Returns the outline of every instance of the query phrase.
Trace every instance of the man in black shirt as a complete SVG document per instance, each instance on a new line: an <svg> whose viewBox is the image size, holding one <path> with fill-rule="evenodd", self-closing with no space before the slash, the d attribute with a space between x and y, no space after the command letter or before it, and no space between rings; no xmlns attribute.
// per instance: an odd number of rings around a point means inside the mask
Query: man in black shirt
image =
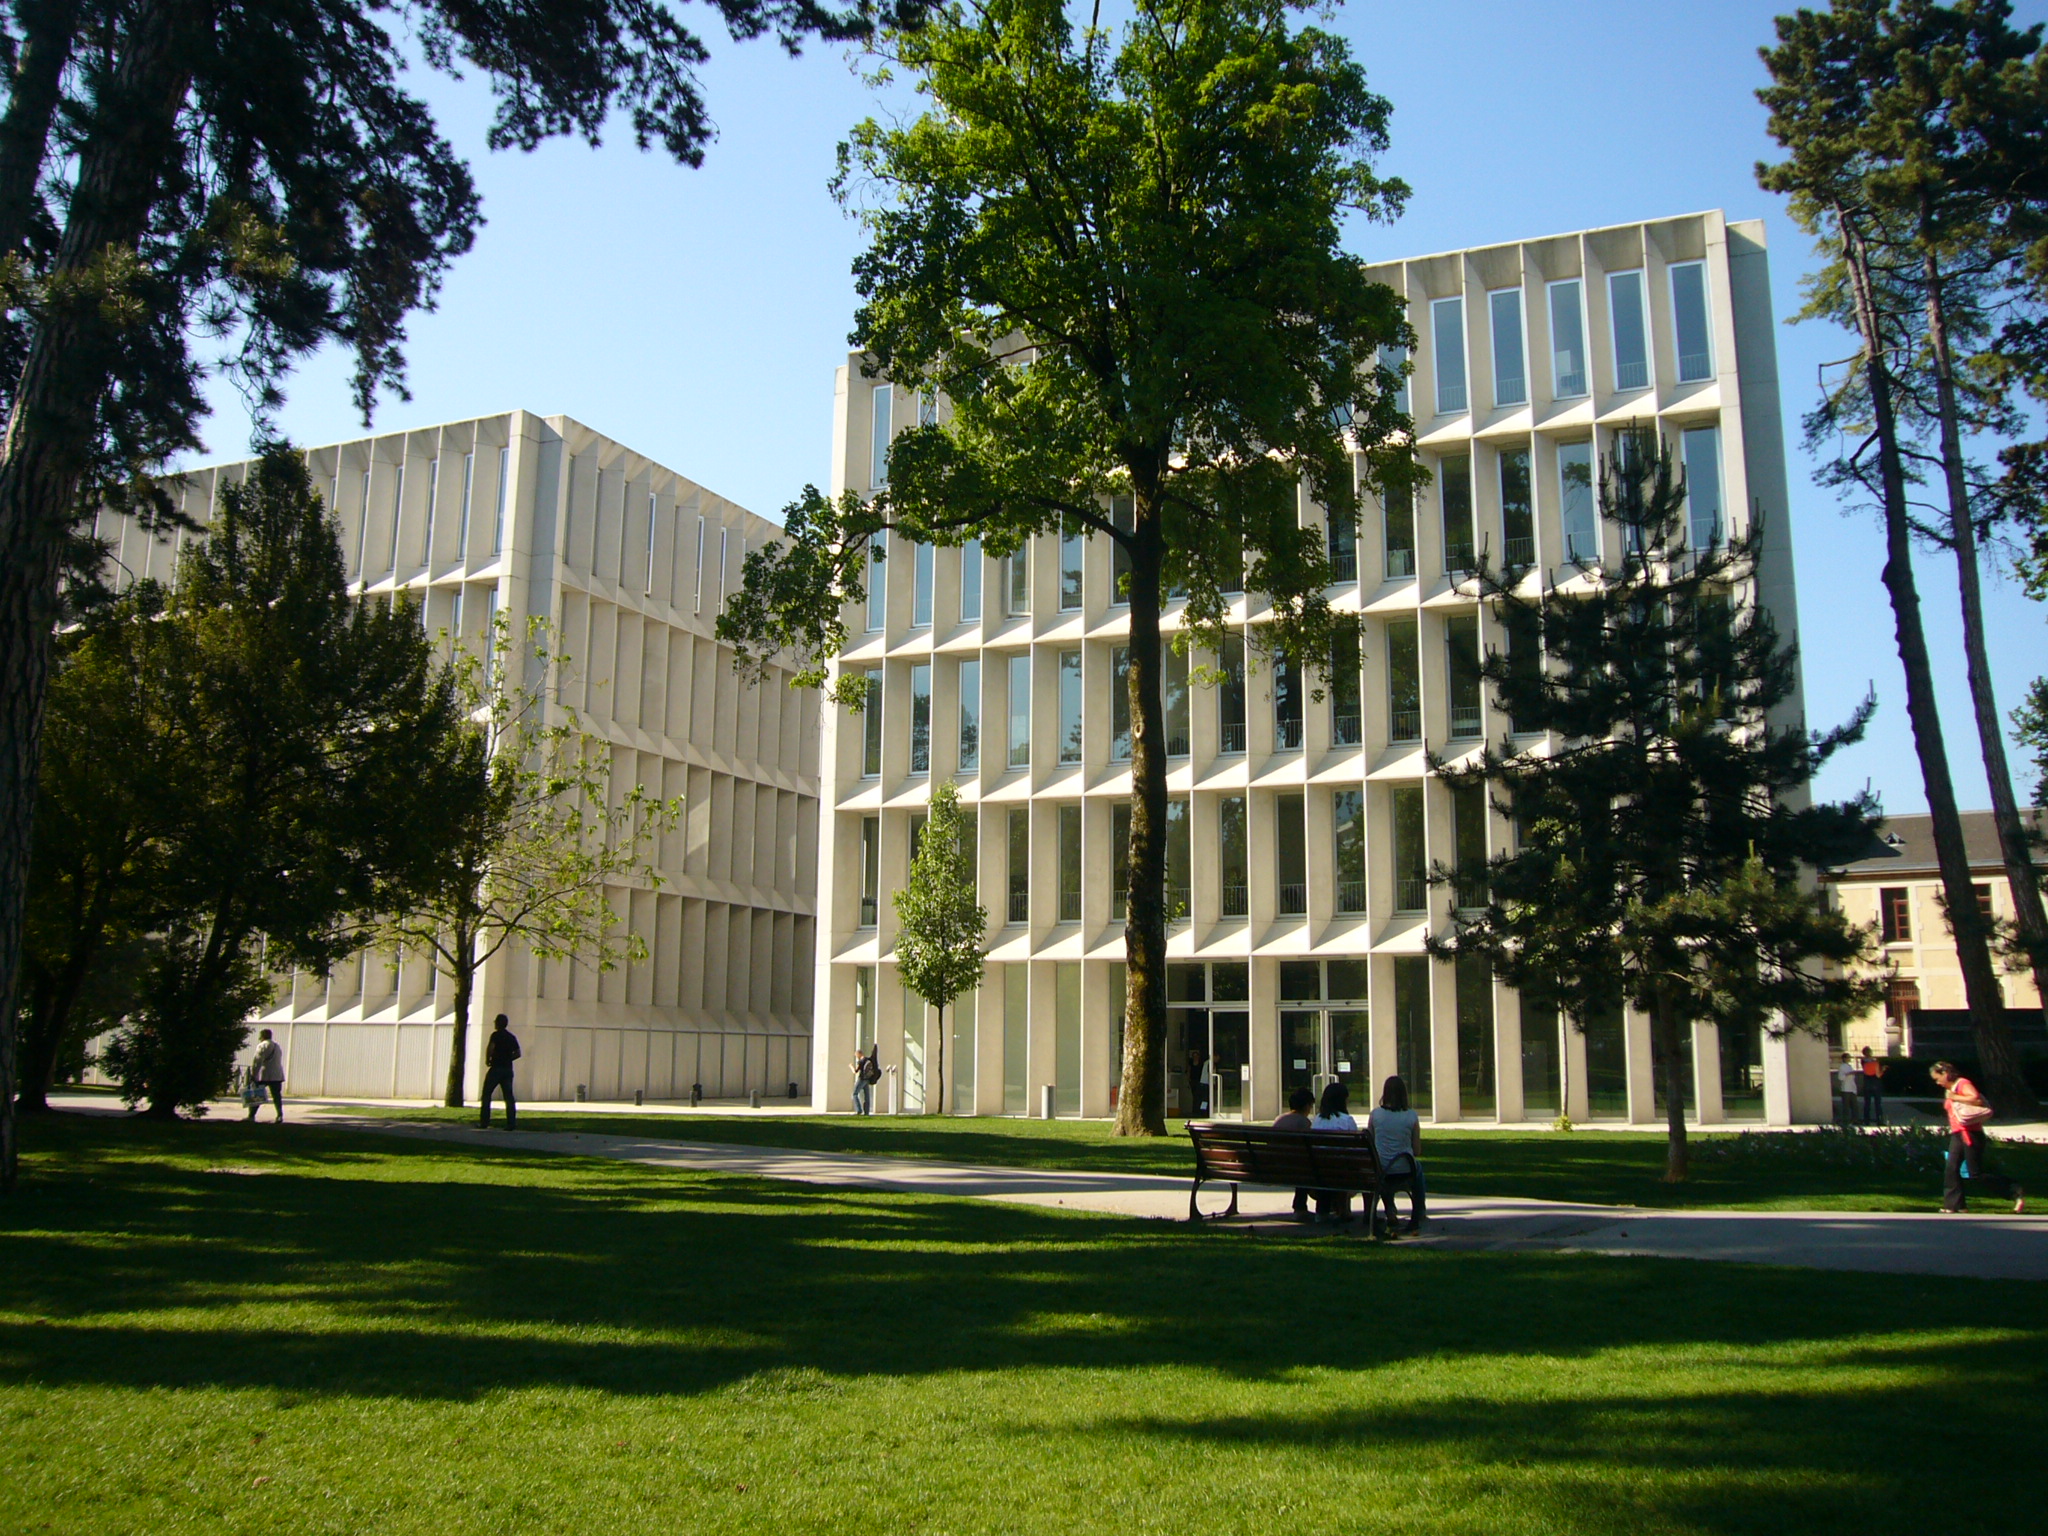
<svg viewBox="0 0 2048 1536"><path fill-rule="evenodd" d="M514 1092L514 1064L521 1054L519 1043L510 1031L508 1016L500 1012L495 1018L493 1032L488 1038L485 1049L485 1066L480 1107L480 1125L487 1128L491 1122L491 1098L494 1090L503 1091L505 1129L516 1127L516 1104Z"/></svg>

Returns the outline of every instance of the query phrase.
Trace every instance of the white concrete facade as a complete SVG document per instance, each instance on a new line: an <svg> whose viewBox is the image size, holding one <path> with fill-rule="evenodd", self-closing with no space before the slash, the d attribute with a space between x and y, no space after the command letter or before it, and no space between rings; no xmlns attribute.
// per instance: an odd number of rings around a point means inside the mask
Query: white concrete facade
<svg viewBox="0 0 2048 1536"><path fill-rule="evenodd" d="M743 684L712 627L748 551L778 533L775 525L566 417L515 412L311 449L307 460L339 519L350 578L372 599L406 593L422 603L424 624L480 644L500 611L521 636L530 616L548 619L571 662L553 698L612 746L614 791L634 784L686 802L681 825L652 852L661 887L613 891L613 907L647 946L648 960L601 974L586 966L545 965L510 947L484 967L472 1019L471 1088L481 1077L480 1035L495 1012L507 1012L523 1045L518 1092L531 1100L685 1098L696 1083L707 1098L809 1094L819 709L816 692L792 690L777 667L756 687ZM325 974L282 977L277 1005L259 1018L284 1043L292 1094L439 1097L452 1035L452 985L422 958L363 953ZM153 539L124 519L103 528L127 577L172 578L177 539ZM221 479L247 472L243 462L191 472L179 490L184 511L203 526Z"/></svg>
<svg viewBox="0 0 2048 1536"><path fill-rule="evenodd" d="M1468 659L1503 640L1468 580L1466 546L1537 563L1532 580L1582 581L1566 550L1611 535L1567 483L1566 466L1598 463L1624 429L1653 426L1687 457L1696 519L1739 530L1762 508L1768 540L1755 594L1788 637L1796 634L1783 446L1763 229L1711 212L1384 264L1372 274L1405 295L1419 341L1409 399L1431 484L1406 515L1367 499L1356 530L1332 529L1334 608L1360 616L1356 686L1285 680L1256 642L1266 603L1246 593L1230 611L1253 662L1238 685L1169 697L1170 881L1187 914L1170 929L1168 1112L1272 1117L1291 1088L1343 1077L1364 1102L1398 1069L1435 1122L1659 1121L1648 1022L1620 1016L1587 1032L1524 1016L1513 991L1425 957L1424 932L1450 927L1445 893L1424 891L1420 871L1509 834L1482 802L1475 813L1426 768L1424 742L1447 758L1513 734L1470 674ZM877 1108L924 1106L937 1078L936 1029L894 976L891 892L903 883L914 821L942 776L977 813L981 897L992 919L986 979L948 1028L945 1106L956 1113L1037 1113L1050 1086L1057 1114L1108 1115L1119 1088L1124 943L1116 867L1131 779L1118 723L1117 651L1127 631L1107 540L1040 538L1017 564L966 550L891 549L837 669L868 673L881 687L877 715L827 709L820 749L827 814L819 870L815 1104L847 1108L856 1043L875 1040L890 1075ZM1694 1120L1800 1122L1827 1116L1824 1047L1803 1035L1725 1041L1702 1025L1693 1042ZM833 490L872 488L888 442L925 404L862 371L857 354L837 374ZM1193 663L1236 668L1236 656L1195 655ZM1303 522L1329 521L1304 495ZM1212 1064L1207 1087L1188 1052Z"/></svg>

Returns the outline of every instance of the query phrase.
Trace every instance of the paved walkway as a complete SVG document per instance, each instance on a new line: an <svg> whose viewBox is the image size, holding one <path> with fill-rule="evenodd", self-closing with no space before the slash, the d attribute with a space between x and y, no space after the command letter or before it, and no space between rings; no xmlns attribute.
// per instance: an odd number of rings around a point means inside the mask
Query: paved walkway
<svg viewBox="0 0 2048 1536"><path fill-rule="evenodd" d="M1768 1212L1676 1212L1507 1198L1444 1197L1432 1201L1430 1231L1412 1245L1482 1251L1566 1251L1687 1258L1862 1271L2048 1281L2048 1217L1999 1214ZM911 1191L1151 1218L1185 1218L1188 1180L1155 1175L992 1168L922 1160L619 1136L537 1131L485 1131L462 1125L405 1123L318 1105L307 1112L323 1123L400 1137L607 1157L657 1166L850 1188ZM1229 1230L1289 1235L1310 1233L1287 1219L1291 1192L1248 1188L1239 1195L1242 1220ZM1204 1194L1204 1209L1220 1209L1228 1191Z"/></svg>

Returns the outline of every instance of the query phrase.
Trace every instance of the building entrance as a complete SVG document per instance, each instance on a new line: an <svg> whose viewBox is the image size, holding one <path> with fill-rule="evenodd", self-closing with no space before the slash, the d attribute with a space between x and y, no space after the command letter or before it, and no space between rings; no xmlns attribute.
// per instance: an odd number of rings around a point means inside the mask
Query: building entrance
<svg viewBox="0 0 2048 1536"><path fill-rule="evenodd" d="M1370 1107L1369 1014L1366 1010L1346 1008L1312 1009L1283 1009L1280 1015L1281 1073L1281 1097L1283 1105L1297 1088L1307 1088L1318 1095L1330 1081L1342 1081L1350 1090L1352 1112L1361 1114Z"/></svg>
<svg viewBox="0 0 2048 1536"><path fill-rule="evenodd" d="M1188 1118L1235 1120L1244 1118L1249 1055L1250 1016L1247 1010L1169 1008L1165 1059L1167 1112Z"/></svg>

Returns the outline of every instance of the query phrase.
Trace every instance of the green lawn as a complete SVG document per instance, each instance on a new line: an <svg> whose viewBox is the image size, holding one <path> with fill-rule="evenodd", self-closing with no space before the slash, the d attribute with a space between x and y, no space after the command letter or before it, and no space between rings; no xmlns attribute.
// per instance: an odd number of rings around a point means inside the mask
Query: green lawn
<svg viewBox="0 0 2048 1536"><path fill-rule="evenodd" d="M1665 1140L1654 1134L1578 1130L1572 1133L1429 1130L1423 1133L1431 1194L1511 1196L1658 1207L1883 1210L1927 1210L1938 1203L1942 1171L1937 1141L1924 1139L1913 1153L1893 1142L1838 1135L1696 1136L1694 1177L1683 1187L1663 1184ZM1166 1139L1118 1139L1103 1121L898 1117L579 1114L554 1110L523 1115L521 1129L559 1133L677 1139L1066 1170L1106 1170L1189 1176L1192 1155L1176 1121ZM2013 1176L2048 1195L2048 1146L2005 1146L1995 1155ZM361 1111L409 1120L474 1123L474 1111L409 1108Z"/></svg>
<svg viewBox="0 0 2048 1536"><path fill-rule="evenodd" d="M499 1149L403 1145L335 1129L58 1118L30 1124L25 1188L0 1211L0 1531L335 1533L1164 1532L1253 1530L1640 1533L2035 1531L2048 1489L2048 1288L1562 1255L1452 1254L1309 1236L1270 1239L971 1201L853 1194Z"/></svg>

